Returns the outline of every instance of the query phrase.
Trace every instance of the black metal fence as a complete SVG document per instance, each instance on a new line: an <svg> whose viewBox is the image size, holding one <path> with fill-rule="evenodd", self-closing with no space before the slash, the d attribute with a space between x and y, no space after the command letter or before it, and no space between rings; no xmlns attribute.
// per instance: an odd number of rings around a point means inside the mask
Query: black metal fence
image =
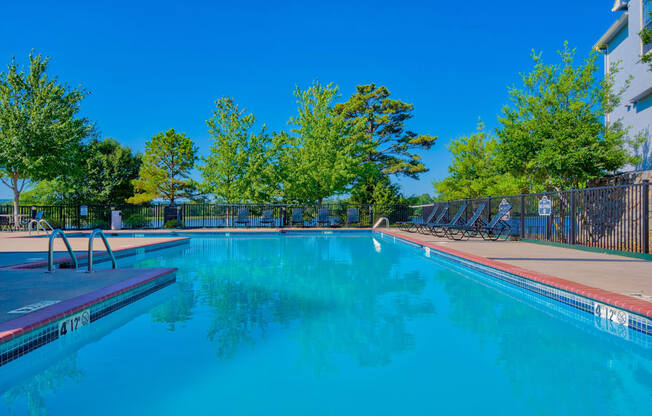
<svg viewBox="0 0 652 416"><path fill-rule="evenodd" d="M513 205L509 220L513 235L521 238L641 253L650 253L650 213L651 188L646 180L640 184L599 187L565 191L440 202L435 204L449 204L449 210L445 220L450 220L464 202L468 204L461 218L468 219L479 204L485 202L483 216L490 218L497 212L503 200ZM381 217L387 217L391 225L419 216L432 209L433 204L424 206L329 203L320 205L269 205L181 204L177 206L178 215L173 222L166 221L166 205L123 205L110 207L105 205L73 206L20 206L20 214L28 216L42 209L43 217L55 227L70 230L79 230L110 227L112 209L121 211L122 227L128 229L183 228L258 227L278 228L326 226L339 227L371 227ZM544 197L550 201L550 215L539 215L539 205ZM2 205L0 214L13 214L12 205ZM297 210L301 211L297 222ZM326 216L327 222L319 221Z"/></svg>
<svg viewBox="0 0 652 416"><path fill-rule="evenodd" d="M488 219L497 213L500 205L504 201L513 205L508 219L513 235L521 238L605 249L649 254L652 250L650 238L652 218L650 209L651 189L647 181L639 184L610 186L562 191L442 202L437 203L450 205L445 219L450 220L465 202L467 205L461 218L468 219L479 205L484 202L483 216ZM550 215L540 215L539 206L545 197L550 203ZM415 210L413 215L421 217L426 206Z"/></svg>

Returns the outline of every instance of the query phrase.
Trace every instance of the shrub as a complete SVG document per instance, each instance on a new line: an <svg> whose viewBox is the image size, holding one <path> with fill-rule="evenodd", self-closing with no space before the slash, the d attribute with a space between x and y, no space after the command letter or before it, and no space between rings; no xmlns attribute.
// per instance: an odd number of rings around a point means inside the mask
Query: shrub
<svg viewBox="0 0 652 416"><path fill-rule="evenodd" d="M125 219L124 223L131 228L144 228L148 225L148 221L144 215L139 213L134 213L126 219Z"/></svg>
<svg viewBox="0 0 652 416"><path fill-rule="evenodd" d="M176 219L171 219L173 220L169 220L164 224L164 228L177 228L178 224Z"/></svg>

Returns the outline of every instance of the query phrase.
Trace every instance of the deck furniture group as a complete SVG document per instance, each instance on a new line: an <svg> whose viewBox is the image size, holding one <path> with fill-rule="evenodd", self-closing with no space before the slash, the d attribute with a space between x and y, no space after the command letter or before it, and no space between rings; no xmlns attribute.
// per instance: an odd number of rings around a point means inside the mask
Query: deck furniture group
<svg viewBox="0 0 652 416"><path fill-rule="evenodd" d="M490 218L483 217L487 202L480 202L475 208L472 215L468 218L464 218L469 204L464 201L458 208L454 215L450 216L450 205L446 203L433 205L431 210L423 209L421 217L414 217L409 221L399 222L398 225L401 230L409 232L416 232L424 234L430 234L440 237L444 237L456 240L467 240L471 238L481 238L485 240L496 240L509 237L511 229L507 218L512 208L512 204L501 204L497 212Z"/></svg>

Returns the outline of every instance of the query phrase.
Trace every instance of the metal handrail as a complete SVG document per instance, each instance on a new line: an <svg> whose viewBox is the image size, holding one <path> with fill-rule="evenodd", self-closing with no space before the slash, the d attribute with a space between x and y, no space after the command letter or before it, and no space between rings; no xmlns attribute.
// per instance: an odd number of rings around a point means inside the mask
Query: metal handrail
<svg viewBox="0 0 652 416"><path fill-rule="evenodd" d="M48 272L53 273L55 272L54 263L54 240L57 236L61 236L64 242L73 262L75 270L78 266L77 259L71 246L68 239L65 234L61 229L54 229L52 233L49 238L48 259Z"/></svg>
<svg viewBox="0 0 652 416"><path fill-rule="evenodd" d="M390 223L388 218L386 217L382 217L374 224L373 229L379 228L378 227L382 221L385 221L387 225L387 228L390 228Z"/></svg>
<svg viewBox="0 0 652 416"><path fill-rule="evenodd" d="M35 224L35 229L33 229L37 232L39 231L39 227L48 235L50 230L51 231L55 230L54 229L48 221L44 219L37 220L32 218L29 222L27 226L30 236L33 230L31 225ZM45 224L49 229L49 230L45 228L43 224Z"/></svg>
<svg viewBox="0 0 652 416"><path fill-rule="evenodd" d="M96 234L100 236L111 259L113 269L117 269L117 264L116 259L113 253L109 243L106 237L101 229L94 229L90 234L89 238L88 249L88 272L93 272L93 244Z"/></svg>

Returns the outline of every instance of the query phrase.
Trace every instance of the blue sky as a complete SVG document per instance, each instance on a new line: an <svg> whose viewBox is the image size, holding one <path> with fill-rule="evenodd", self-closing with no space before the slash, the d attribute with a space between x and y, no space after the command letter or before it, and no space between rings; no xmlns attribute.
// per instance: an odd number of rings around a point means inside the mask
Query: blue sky
<svg viewBox="0 0 652 416"><path fill-rule="evenodd" d="M83 114L96 121L102 136L115 138L139 151L151 135L172 128L187 133L206 154L209 144L205 120L210 117L215 99L228 94L274 131L286 128L287 119L295 113L296 105L292 92L296 85L307 87L314 79L339 85L344 100L352 94L356 85L374 82L388 87L394 97L415 105L414 117L408 125L415 132L439 136L437 144L422 156L430 171L417 180L399 180L405 194L432 192L431 181L445 177L450 158L445 145L453 138L473 132L479 116L491 130L497 126L497 114L508 101L507 87L518 82L518 73L531 70L530 50L542 51L549 62L566 39L584 55L617 17L611 10L612 0L575 0L561 3L547 0L500 2L481 0L440 2L426 1L268 2L160 1L28 2L12 2L3 5L3 17L0 27L0 56L3 67L14 56L23 63L31 49L52 57L51 72L71 85L80 84L92 93L83 104ZM9 189L0 188L0 198L10 197Z"/></svg>

